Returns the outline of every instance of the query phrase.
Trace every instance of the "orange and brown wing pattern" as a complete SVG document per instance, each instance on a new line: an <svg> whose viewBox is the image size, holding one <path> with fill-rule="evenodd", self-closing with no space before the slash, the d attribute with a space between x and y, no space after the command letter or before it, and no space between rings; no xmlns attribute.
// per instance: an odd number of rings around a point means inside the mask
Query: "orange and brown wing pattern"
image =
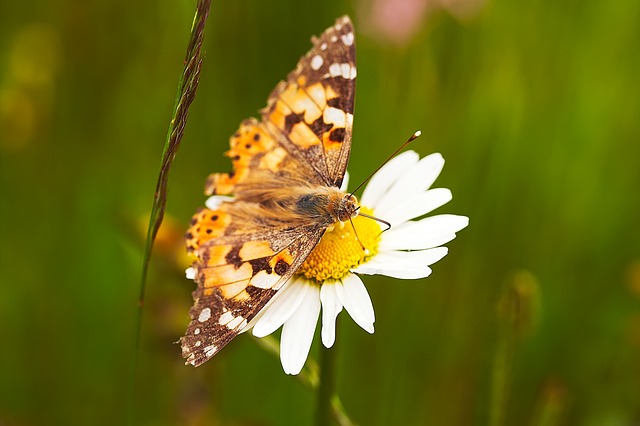
<svg viewBox="0 0 640 426"><path fill-rule="evenodd" d="M198 366L213 356L248 325L298 268L322 236L325 229L311 224L294 227L259 227L258 220L246 223L238 216L237 207L234 203L224 203L216 210L204 209L195 215L187 235L189 251L197 255L198 259L193 266L198 287L193 293L194 304L190 311L191 321L181 342L183 355L189 365Z"/></svg>
<svg viewBox="0 0 640 426"><path fill-rule="evenodd" d="M243 121L238 130L230 139L230 150L224 154L232 160L233 171L229 173L214 173L209 176L205 185L205 194L210 195L221 195L238 194L237 186L248 181L256 180L255 175L269 174L271 181L284 171L291 175L313 181L315 172L307 163L294 157L279 143L275 141L264 125L252 118ZM319 177L315 181L322 183Z"/></svg>
<svg viewBox="0 0 640 426"><path fill-rule="evenodd" d="M314 188L339 187L345 174L351 143L356 71L353 27L348 17L342 17L313 42L314 46L299 62L295 70L273 90L262 113L262 122L252 119L245 120L230 140L230 149L226 154L232 160L233 172L211 174L207 180L205 192L209 195L232 195L233 198L197 212L186 235L187 251L198 258L191 268L198 286L193 295L195 302L190 311L191 321L181 342L183 355L187 363L197 367L211 357L239 333L243 331L300 266L319 241L331 221L309 213L306 204L300 205L301 195Z"/></svg>
<svg viewBox="0 0 640 426"><path fill-rule="evenodd" d="M248 179L252 172L258 170L274 173L284 170L288 173L319 184L340 187L346 169L350 151L354 108L356 71L354 34L351 20L346 16L339 19L318 38L313 39L313 48L299 61L295 70L289 74L287 80L279 83L269 97L267 106L262 110L263 122L252 119L245 120L237 131L230 139L230 150L225 154L232 159L233 169L232 173L216 173L209 176L205 191L207 195L235 193L238 184Z"/></svg>
<svg viewBox="0 0 640 426"><path fill-rule="evenodd" d="M267 106L263 111L263 121L267 130L279 141L286 150L310 164L326 185L340 187L346 169L350 151L353 121L356 71L355 56L355 42L353 26L349 18L345 16L340 18L318 38L312 38L313 48L299 61L295 70L289 74L286 81L281 81L270 95Z"/></svg>

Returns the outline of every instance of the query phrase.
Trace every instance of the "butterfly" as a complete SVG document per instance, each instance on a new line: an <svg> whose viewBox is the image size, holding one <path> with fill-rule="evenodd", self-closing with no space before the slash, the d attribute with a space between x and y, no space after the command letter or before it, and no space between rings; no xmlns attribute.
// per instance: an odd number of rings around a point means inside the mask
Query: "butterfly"
<svg viewBox="0 0 640 426"><path fill-rule="evenodd" d="M251 326L251 322L294 274L321 239L327 229L339 222L344 222L357 215L358 207L355 197L340 190L349 158L352 134L356 76L354 32L351 20L345 16L340 18L318 38L312 38L313 47L299 61L295 69L269 95L267 105L261 112L261 120L251 118L242 122L239 129L230 139L230 150L225 154L231 158L233 168L230 173L216 173L209 176L205 185L205 194L220 196L216 205L199 210L193 217L185 237L188 252L197 258L192 267L197 288L193 293L194 303L189 313L191 321L180 342L186 363L197 367L208 360L237 335Z"/></svg>

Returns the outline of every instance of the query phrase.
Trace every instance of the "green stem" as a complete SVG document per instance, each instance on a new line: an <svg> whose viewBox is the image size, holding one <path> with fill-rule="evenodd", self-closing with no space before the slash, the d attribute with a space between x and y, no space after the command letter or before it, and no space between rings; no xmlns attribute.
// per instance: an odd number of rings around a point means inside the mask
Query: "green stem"
<svg viewBox="0 0 640 426"><path fill-rule="evenodd" d="M318 391L318 400L316 412L316 426L327 426L332 424L331 420L332 414L332 402L335 392L335 378L336 350L335 346L329 349L321 345L320 354L320 381Z"/></svg>
<svg viewBox="0 0 640 426"><path fill-rule="evenodd" d="M326 406L322 408L324 415L331 415L339 426L357 426L349 417L339 397L335 392L334 369L334 365L335 359L330 360L331 366L327 369L324 356L335 357L336 353L335 347L333 351L323 348L321 350L322 354L321 359L324 368L321 370L329 377L321 380L320 366L311 358L308 359L302 371L297 377L303 384L313 390L318 390L319 399L318 402L318 414L317 418L319 423L321 404ZM275 356L279 358L279 342L272 336L267 336L262 338L254 338L258 345ZM317 424L331 424L329 420L325 418L323 423ZM320 399L320 394L331 391L325 394L321 403ZM324 383L325 389L321 391L321 383ZM329 408L326 405L328 400Z"/></svg>

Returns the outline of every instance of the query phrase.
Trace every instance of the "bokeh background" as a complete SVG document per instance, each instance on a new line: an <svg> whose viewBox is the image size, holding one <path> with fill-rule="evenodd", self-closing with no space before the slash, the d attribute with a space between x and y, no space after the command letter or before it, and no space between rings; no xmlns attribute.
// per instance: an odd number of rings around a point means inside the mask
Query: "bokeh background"
<svg viewBox="0 0 640 426"><path fill-rule="evenodd" d="M417 128L424 134L412 147L423 155L440 151L448 161L436 185L451 188L455 199L437 211L470 216L471 224L449 245L450 253L426 280L399 281L382 277L365 277L377 313L376 333L368 336L343 313L338 322L338 392L350 417L361 425L636 425L640 423L640 82L640 1L394 0L305 2L215 1L208 21L201 84L170 179L167 218L155 250L148 281L135 392L129 386L145 228L196 1L38 1L1 3L0 15L0 425L124 424L132 400L135 425L300 425L312 423L316 396L298 380L283 373L277 358L243 335L201 368L184 367L177 341L186 327L193 283L185 279L182 235L194 210L204 202L203 183L208 173L230 169L222 153L241 119L256 115L273 87L309 48L309 39L348 12L357 27L358 73L355 128L350 170L353 182L361 181ZM318 335L311 356L317 356Z"/></svg>

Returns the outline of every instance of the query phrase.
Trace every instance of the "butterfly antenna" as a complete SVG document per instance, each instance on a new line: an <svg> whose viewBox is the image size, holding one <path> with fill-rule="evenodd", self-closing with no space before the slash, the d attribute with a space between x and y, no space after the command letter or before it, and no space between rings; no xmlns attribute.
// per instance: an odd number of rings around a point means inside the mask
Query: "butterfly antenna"
<svg viewBox="0 0 640 426"><path fill-rule="evenodd" d="M361 247L363 251L365 254L366 256L369 252L369 251L364 245L361 241L359 237L355 226L353 222L352 218L349 218L350 223L355 234L356 239Z"/></svg>
<svg viewBox="0 0 640 426"><path fill-rule="evenodd" d="M384 224L387 228L381 231L381 233L385 232L391 228L391 224L386 221L373 216L369 215L359 212L359 216L361 216L378 222ZM369 255L369 251L364 245L361 241L358 235L357 230L355 226L351 217L350 216L349 220L353 230L355 234L356 239L360 245L364 253ZM357 210L360 210L360 206L358 206Z"/></svg>
<svg viewBox="0 0 640 426"><path fill-rule="evenodd" d="M405 142L398 148L372 173L353 191L350 193L350 197L359 190L363 186L385 165L403 149L403 148L421 135L421 131L418 130ZM381 233L385 232L391 228L391 224L388 222L382 219L366 214L360 212L359 215L366 218L371 219L380 223L386 226L386 229L382 230ZM351 223L357 238L363 250L367 250L360 241L357 235L357 231L353 225L353 221Z"/></svg>
<svg viewBox="0 0 640 426"><path fill-rule="evenodd" d="M388 222L382 219L369 215L363 213L359 213L359 216L365 217L366 218L371 219L380 223L384 224L387 228L381 231L384 232L391 228L391 224Z"/></svg>
<svg viewBox="0 0 640 426"><path fill-rule="evenodd" d="M405 142L390 155L385 161L358 186L355 190L350 193L350 196L354 194L366 184L376 173L394 157L405 147L410 143L421 135L421 131L418 130ZM385 223L390 226L388 223L372 217L363 215L363 216L371 218L380 222Z"/></svg>

